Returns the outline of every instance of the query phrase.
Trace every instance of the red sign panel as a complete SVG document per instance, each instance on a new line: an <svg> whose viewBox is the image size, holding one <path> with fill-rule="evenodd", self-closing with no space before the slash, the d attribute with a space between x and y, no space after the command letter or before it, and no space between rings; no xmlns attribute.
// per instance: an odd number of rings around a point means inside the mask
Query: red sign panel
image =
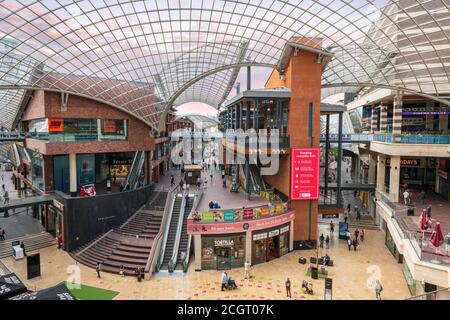
<svg viewBox="0 0 450 320"><path fill-rule="evenodd" d="M104 120L104 127L103 129L104 133L115 133L116 131L116 124L115 120Z"/></svg>
<svg viewBox="0 0 450 320"><path fill-rule="evenodd" d="M290 188L291 200L313 200L319 198L320 174L320 150L317 148L307 149L299 148L291 149L291 181Z"/></svg>
<svg viewBox="0 0 450 320"><path fill-rule="evenodd" d="M48 121L48 131L51 132L62 132L63 130L63 119L61 118L49 118Z"/></svg>

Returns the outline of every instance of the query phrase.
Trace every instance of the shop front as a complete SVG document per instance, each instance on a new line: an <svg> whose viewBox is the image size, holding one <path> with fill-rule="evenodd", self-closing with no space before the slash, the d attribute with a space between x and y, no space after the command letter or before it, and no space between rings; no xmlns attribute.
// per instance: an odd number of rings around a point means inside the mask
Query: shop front
<svg viewBox="0 0 450 320"><path fill-rule="evenodd" d="M193 216L188 218L188 234L193 235L195 254L195 267L196 271L205 270L225 270L244 266L245 260L253 264L265 263L285 255L293 249L293 221L295 217L295 211L290 210L282 214L260 218L256 219L254 215L252 219L244 215L246 219L238 218L234 215L235 211L241 211L241 209L228 209L220 212L202 213L202 220L194 220ZM246 210L253 209L259 211L261 207L256 208L247 208Z"/></svg>
<svg viewBox="0 0 450 320"><path fill-rule="evenodd" d="M261 263L265 263L280 257L288 253L289 251L289 235L290 225L286 223L286 225L279 227L261 231L254 231L252 237L253 241L252 248L252 263L253 265Z"/></svg>
<svg viewBox="0 0 450 320"><path fill-rule="evenodd" d="M398 263L403 263L403 255L399 252L394 240L386 224L385 227L385 244L389 250L395 258Z"/></svg>
<svg viewBox="0 0 450 320"><path fill-rule="evenodd" d="M201 247L202 256L201 265L203 270L228 270L234 268L243 267L245 262L245 255L246 233L238 234L230 236L224 235L206 236L202 237L201 243L202 249Z"/></svg>

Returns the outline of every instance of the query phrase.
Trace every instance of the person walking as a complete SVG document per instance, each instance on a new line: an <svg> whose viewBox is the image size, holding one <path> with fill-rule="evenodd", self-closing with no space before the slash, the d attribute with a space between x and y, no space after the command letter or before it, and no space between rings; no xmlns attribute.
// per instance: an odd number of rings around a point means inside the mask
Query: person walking
<svg viewBox="0 0 450 320"><path fill-rule="evenodd" d="M286 291L286 293L287 297L291 298L291 282L289 278L288 277L285 283Z"/></svg>
<svg viewBox="0 0 450 320"><path fill-rule="evenodd" d="M357 208L356 211L356 215L357 215L356 219L359 220L361 220L361 213L359 208Z"/></svg>
<svg viewBox="0 0 450 320"><path fill-rule="evenodd" d="M426 209L427 218L430 219L431 219L432 206L430 203Z"/></svg>
<svg viewBox="0 0 450 320"><path fill-rule="evenodd" d="M250 271L251 266L249 262L248 263L248 259L244 264L244 270L245 272L244 277L245 279L250 278L251 278Z"/></svg>
<svg viewBox="0 0 450 320"><path fill-rule="evenodd" d="M320 247L323 248L324 240L325 239L323 234L321 234L321 236L319 238L320 243Z"/></svg>
<svg viewBox="0 0 450 320"><path fill-rule="evenodd" d="M352 244L354 248L354 250L355 252L358 245L358 242L356 238L354 240L353 238Z"/></svg>
<svg viewBox="0 0 450 320"><path fill-rule="evenodd" d="M352 243L353 245L351 238L348 238L347 243L349 252L350 250L351 252Z"/></svg>
<svg viewBox="0 0 450 320"><path fill-rule="evenodd" d="M408 190L405 190L403 194L404 202L404 203L406 206L409 202L409 194Z"/></svg>
<svg viewBox="0 0 450 320"><path fill-rule="evenodd" d="M9 194L7 190L6 190L3 195L4 200L4 204L9 204Z"/></svg>
<svg viewBox="0 0 450 320"><path fill-rule="evenodd" d="M364 238L365 232L364 234L364 229L361 229L360 238L361 242L365 241L364 240Z"/></svg>
<svg viewBox="0 0 450 320"><path fill-rule="evenodd" d="M171 184L170 185L171 187L174 186L174 177L175 176L171 175Z"/></svg>
<svg viewBox="0 0 450 320"><path fill-rule="evenodd" d="M213 180L213 173L211 170L210 177L212 183Z"/></svg>
<svg viewBox="0 0 450 320"><path fill-rule="evenodd" d="M325 240L326 245L326 249L329 249L330 245L330 238L327 234L327 236Z"/></svg>
<svg viewBox="0 0 450 320"><path fill-rule="evenodd" d="M125 275L125 270L123 265L121 265L119 269L119 273L121 277L124 277Z"/></svg>
<svg viewBox="0 0 450 320"><path fill-rule="evenodd" d="M221 291L223 291L227 289L228 277L226 272L224 270L221 276Z"/></svg>
<svg viewBox="0 0 450 320"><path fill-rule="evenodd" d="M97 274L97 278L101 278L100 271L101 271L101 267L100 263L97 263L97 264L95 269Z"/></svg>
<svg viewBox="0 0 450 320"><path fill-rule="evenodd" d="M420 194L419 198L421 202L421 204L425 204L425 202L426 194L424 190L422 189L421 193Z"/></svg>
<svg viewBox="0 0 450 320"><path fill-rule="evenodd" d="M0 227L0 240L5 240L5 233L4 229Z"/></svg>
<svg viewBox="0 0 450 320"><path fill-rule="evenodd" d="M383 289L383 288L379 280L377 280L376 283L375 287L376 299L381 300L381 293Z"/></svg>
<svg viewBox="0 0 450 320"><path fill-rule="evenodd" d="M348 214L349 213L345 212L344 217L344 222L347 223L348 218Z"/></svg>
<svg viewBox="0 0 450 320"><path fill-rule="evenodd" d="M351 205L352 204L348 203L347 208L347 212L350 213L351 209Z"/></svg>
<svg viewBox="0 0 450 320"><path fill-rule="evenodd" d="M334 232L334 224L332 220L330 223L330 233L333 234Z"/></svg>
<svg viewBox="0 0 450 320"><path fill-rule="evenodd" d="M63 242L63 238L61 233L59 231L57 238L56 237L58 249L61 249Z"/></svg>
<svg viewBox="0 0 450 320"><path fill-rule="evenodd" d="M355 235L355 237L358 241L359 234L360 232L358 228L357 228L354 233Z"/></svg>

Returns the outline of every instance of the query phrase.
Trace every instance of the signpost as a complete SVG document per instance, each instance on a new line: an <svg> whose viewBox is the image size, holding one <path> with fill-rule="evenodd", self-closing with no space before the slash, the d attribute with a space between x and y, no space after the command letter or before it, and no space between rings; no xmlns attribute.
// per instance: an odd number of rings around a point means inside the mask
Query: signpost
<svg viewBox="0 0 450 320"><path fill-rule="evenodd" d="M332 279L330 278L325 278L325 285L324 296L324 300L332 300Z"/></svg>
<svg viewBox="0 0 450 320"><path fill-rule="evenodd" d="M291 200L314 200L319 198L320 161L320 150L316 148L305 149L301 148L291 149L291 182L290 186Z"/></svg>

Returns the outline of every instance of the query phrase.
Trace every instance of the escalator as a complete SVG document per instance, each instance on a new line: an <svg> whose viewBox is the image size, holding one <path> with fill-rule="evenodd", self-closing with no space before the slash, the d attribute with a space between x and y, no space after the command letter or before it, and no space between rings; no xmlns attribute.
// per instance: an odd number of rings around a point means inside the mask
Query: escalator
<svg viewBox="0 0 450 320"><path fill-rule="evenodd" d="M181 196L177 196L174 202L170 223L168 231L167 240L165 244L164 253L160 270L168 270L168 266L169 262L172 257L176 239L177 233L178 224L180 215L180 211L182 207L183 197Z"/></svg>
<svg viewBox="0 0 450 320"><path fill-rule="evenodd" d="M189 196L189 202L185 204L185 207L183 219L183 223L181 231L180 239L179 243L177 259L174 270L183 270L183 266L181 258L182 251L189 255L189 252L187 252L189 236L187 232L187 219L193 207L194 197Z"/></svg>
<svg viewBox="0 0 450 320"><path fill-rule="evenodd" d="M137 151L135 154L134 159L123 187L123 190L130 190L134 189L138 186L145 160L145 152L143 151Z"/></svg>
<svg viewBox="0 0 450 320"><path fill-rule="evenodd" d="M260 173L260 170L257 165L253 164L250 164L249 167L249 172L251 176L251 178L255 183L258 187L260 191L267 191L266 184Z"/></svg>

